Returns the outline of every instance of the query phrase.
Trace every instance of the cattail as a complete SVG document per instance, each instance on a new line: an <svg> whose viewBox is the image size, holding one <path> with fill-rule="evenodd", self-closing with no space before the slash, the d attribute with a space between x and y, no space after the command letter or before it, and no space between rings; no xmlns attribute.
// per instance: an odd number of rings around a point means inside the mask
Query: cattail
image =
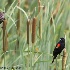
<svg viewBox="0 0 70 70"><path fill-rule="evenodd" d="M7 20L5 19L4 12L0 12L0 25L3 21L3 27L2 25L3 33L3 52L6 52L8 48L8 44L7 37L6 24L7 26Z"/></svg>
<svg viewBox="0 0 70 70"><path fill-rule="evenodd" d="M29 33L30 29L29 31L30 27L30 19L28 19L27 22L27 44L29 44Z"/></svg>
<svg viewBox="0 0 70 70"><path fill-rule="evenodd" d="M36 17L33 18L32 27L32 43L36 42L35 41L36 31Z"/></svg>
<svg viewBox="0 0 70 70"><path fill-rule="evenodd" d="M8 44L7 35L6 27L7 23L7 20L4 20L3 23L3 52L6 52L8 48Z"/></svg>
<svg viewBox="0 0 70 70"><path fill-rule="evenodd" d="M62 63L62 70L65 70L66 66L67 55L66 48L64 48L63 52Z"/></svg>

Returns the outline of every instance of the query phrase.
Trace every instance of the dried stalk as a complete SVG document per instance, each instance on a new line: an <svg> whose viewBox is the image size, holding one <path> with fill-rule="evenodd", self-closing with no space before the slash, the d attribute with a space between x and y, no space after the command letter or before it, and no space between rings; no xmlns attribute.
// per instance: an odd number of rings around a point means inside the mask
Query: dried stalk
<svg viewBox="0 0 70 70"><path fill-rule="evenodd" d="M36 42L35 41L36 33L36 17L33 18L32 27L32 43Z"/></svg>
<svg viewBox="0 0 70 70"><path fill-rule="evenodd" d="M30 27L30 19L28 19L27 22L27 44L29 44L29 33L30 29L29 31Z"/></svg>
<svg viewBox="0 0 70 70"><path fill-rule="evenodd" d="M65 70L66 66L67 55L66 48L64 48L63 52L62 63L62 70Z"/></svg>

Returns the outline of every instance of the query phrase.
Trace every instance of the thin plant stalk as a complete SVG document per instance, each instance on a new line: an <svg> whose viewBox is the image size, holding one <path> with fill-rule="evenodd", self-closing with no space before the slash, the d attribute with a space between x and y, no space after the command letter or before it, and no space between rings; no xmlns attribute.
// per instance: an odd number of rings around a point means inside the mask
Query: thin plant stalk
<svg viewBox="0 0 70 70"><path fill-rule="evenodd" d="M42 38L42 18L40 18L39 25L39 34L41 40Z"/></svg>
<svg viewBox="0 0 70 70"><path fill-rule="evenodd" d="M39 34L41 40L42 37L42 15L40 14L40 18L39 23ZM42 1L38 0L39 12L39 14L41 9L41 2Z"/></svg>
<svg viewBox="0 0 70 70"><path fill-rule="evenodd" d="M20 10L18 9L17 17L17 21L16 25L17 29L17 41L16 44L17 42L17 47L15 47L15 50L19 48L19 44L20 34ZM18 5L20 8L20 0L18 0Z"/></svg>

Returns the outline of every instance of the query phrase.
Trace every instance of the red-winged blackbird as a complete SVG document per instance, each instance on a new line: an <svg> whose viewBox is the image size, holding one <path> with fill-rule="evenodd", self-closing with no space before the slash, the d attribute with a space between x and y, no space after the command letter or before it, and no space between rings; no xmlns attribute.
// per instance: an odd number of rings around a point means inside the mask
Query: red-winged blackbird
<svg viewBox="0 0 70 70"><path fill-rule="evenodd" d="M60 38L59 42L57 43L55 49L54 47L53 55L53 59L52 63L54 62L54 58L55 60L58 54L60 55L60 54L65 47L65 39L64 38Z"/></svg>

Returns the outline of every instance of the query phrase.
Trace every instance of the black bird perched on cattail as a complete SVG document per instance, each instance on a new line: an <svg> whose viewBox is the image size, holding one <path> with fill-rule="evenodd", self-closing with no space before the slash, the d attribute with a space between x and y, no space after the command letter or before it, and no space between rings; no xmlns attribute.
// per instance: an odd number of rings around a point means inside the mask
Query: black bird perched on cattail
<svg viewBox="0 0 70 70"><path fill-rule="evenodd" d="M0 25L5 19L4 12L0 12Z"/></svg>
<svg viewBox="0 0 70 70"><path fill-rule="evenodd" d="M55 60L58 54L60 55L60 54L65 47L65 39L64 38L60 38L59 42L57 43L55 49L54 47L53 56L52 64L54 62L54 58Z"/></svg>

